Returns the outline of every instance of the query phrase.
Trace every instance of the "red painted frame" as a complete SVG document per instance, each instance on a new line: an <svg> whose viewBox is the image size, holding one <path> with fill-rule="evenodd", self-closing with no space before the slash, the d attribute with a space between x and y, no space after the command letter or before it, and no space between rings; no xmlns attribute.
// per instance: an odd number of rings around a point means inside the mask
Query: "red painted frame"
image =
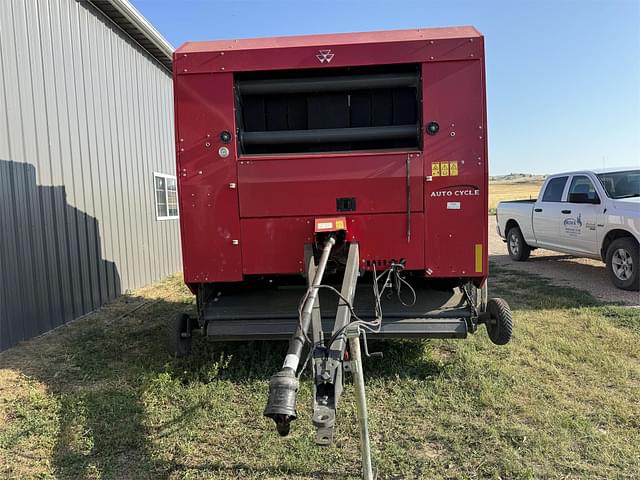
<svg viewBox="0 0 640 480"><path fill-rule="evenodd" d="M487 276L487 240L488 174L484 55L484 38L474 27L447 28L186 43L174 53L174 98L181 229L185 281L189 284L242 281L248 274L288 274L302 271L303 245L312 239L315 217L347 216L350 237L358 239L364 270L373 260L406 259L407 269L421 271L429 276L470 278L479 283ZM365 151L275 155L238 155L235 136L229 144L223 144L218 135L223 129L236 133L233 73L259 70L306 69L395 64L421 64L422 100L422 149L414 150ZM336 197L356 197L356 212L336 212ZM406 169L409 164L411 192L411 239L407 234ZM433 164L446 169L457 167L456 176L431 176ZM438 121L441 130L435 135L427 135L424 126L431 121ZM333 55L330 62L319 60L319 50L330 50ZM218 153L223 146L230 152L225 159Z"/></svg>

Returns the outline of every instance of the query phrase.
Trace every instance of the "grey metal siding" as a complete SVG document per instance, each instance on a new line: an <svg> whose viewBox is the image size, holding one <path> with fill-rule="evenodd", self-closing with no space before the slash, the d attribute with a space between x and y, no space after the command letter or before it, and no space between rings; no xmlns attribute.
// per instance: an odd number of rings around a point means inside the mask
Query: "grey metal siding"
<svg viewBox="0 0 640 480"><path fill-rule="evenodd" d="M0 5L0 350L42 333L94 309L128 289L141 286L181 269L178 220L156 221L153 172L175 174L171 74L91 4L74 0L1 0Z"/></svg>

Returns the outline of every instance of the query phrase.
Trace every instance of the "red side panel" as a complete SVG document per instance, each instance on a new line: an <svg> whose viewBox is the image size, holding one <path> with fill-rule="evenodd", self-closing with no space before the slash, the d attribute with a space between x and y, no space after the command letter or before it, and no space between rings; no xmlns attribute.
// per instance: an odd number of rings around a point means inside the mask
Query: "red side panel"
<svg viewBox="0 0 640 480"><path fill-rule="evenodd" d="M435 136L424 135L424 174L433 178L425 184L426 239L425 266L428 274L435 277L485 277L487 273L486 239L487 235L487 186L486 127L484 113L485 96L482 59L461 61L428 63L423 65L424 99L423 121L426 125L433 120L439 122L440 130Z"/></svg>
<svg viewBox="0 0 640 480"><path fill-rule="evenodd" d="M181 211L180 216L183 251L184 274L186 283L199 282L242 281L241 235L238 209L238 188L230 188L230 183L237 184L235 141L225 146L231 151L227 158L221 158L217 151L222 145L219 136L221 131L235 132L232 74L203 74L199 75L178 76L175 83L179 190Z"/></svg>

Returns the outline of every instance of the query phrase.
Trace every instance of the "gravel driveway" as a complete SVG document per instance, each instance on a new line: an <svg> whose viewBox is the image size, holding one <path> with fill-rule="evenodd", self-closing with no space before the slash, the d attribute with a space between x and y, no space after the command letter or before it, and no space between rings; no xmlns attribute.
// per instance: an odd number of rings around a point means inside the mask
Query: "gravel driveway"
<svg viewBox="0 0 640 480"><path fill-rule="evenodd" d="M610 281L603 262L587 259L577 258L564 254L542 249L533 251L529 260L524 262L513 262L508 255L506 245L498 235L496 231L496 216L489 216L489 252L490 260L501 267L533 273L548 278L552 284L569 286L587 291L596 298L606 302L621 303L640 307L640 293L621 290L614 287Z"/></svg>

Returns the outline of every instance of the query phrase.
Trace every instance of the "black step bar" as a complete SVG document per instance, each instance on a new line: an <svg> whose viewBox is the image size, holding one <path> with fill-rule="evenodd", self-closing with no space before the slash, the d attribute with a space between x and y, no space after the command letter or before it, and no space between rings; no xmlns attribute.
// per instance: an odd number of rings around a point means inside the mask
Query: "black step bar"
<svg viewBox="0 0 640 480"><path fill-rule="evenodd" d="M216 320L207 322L207 335L211 340L220 341L275 340L281 340L291 338L291 332L296 328L297 319L249 319L243 320L236 319L232 320ZM468 333L467 322L461 318L449 318L429 319L423 318L401 319L390 319L385 316L380 333L368 335L372 339L380 338L385 339L397 338L410 339L435 338L466 338ZM325 335L330 338L334 322L334 318L323 318L322 324Z"/></svg>

